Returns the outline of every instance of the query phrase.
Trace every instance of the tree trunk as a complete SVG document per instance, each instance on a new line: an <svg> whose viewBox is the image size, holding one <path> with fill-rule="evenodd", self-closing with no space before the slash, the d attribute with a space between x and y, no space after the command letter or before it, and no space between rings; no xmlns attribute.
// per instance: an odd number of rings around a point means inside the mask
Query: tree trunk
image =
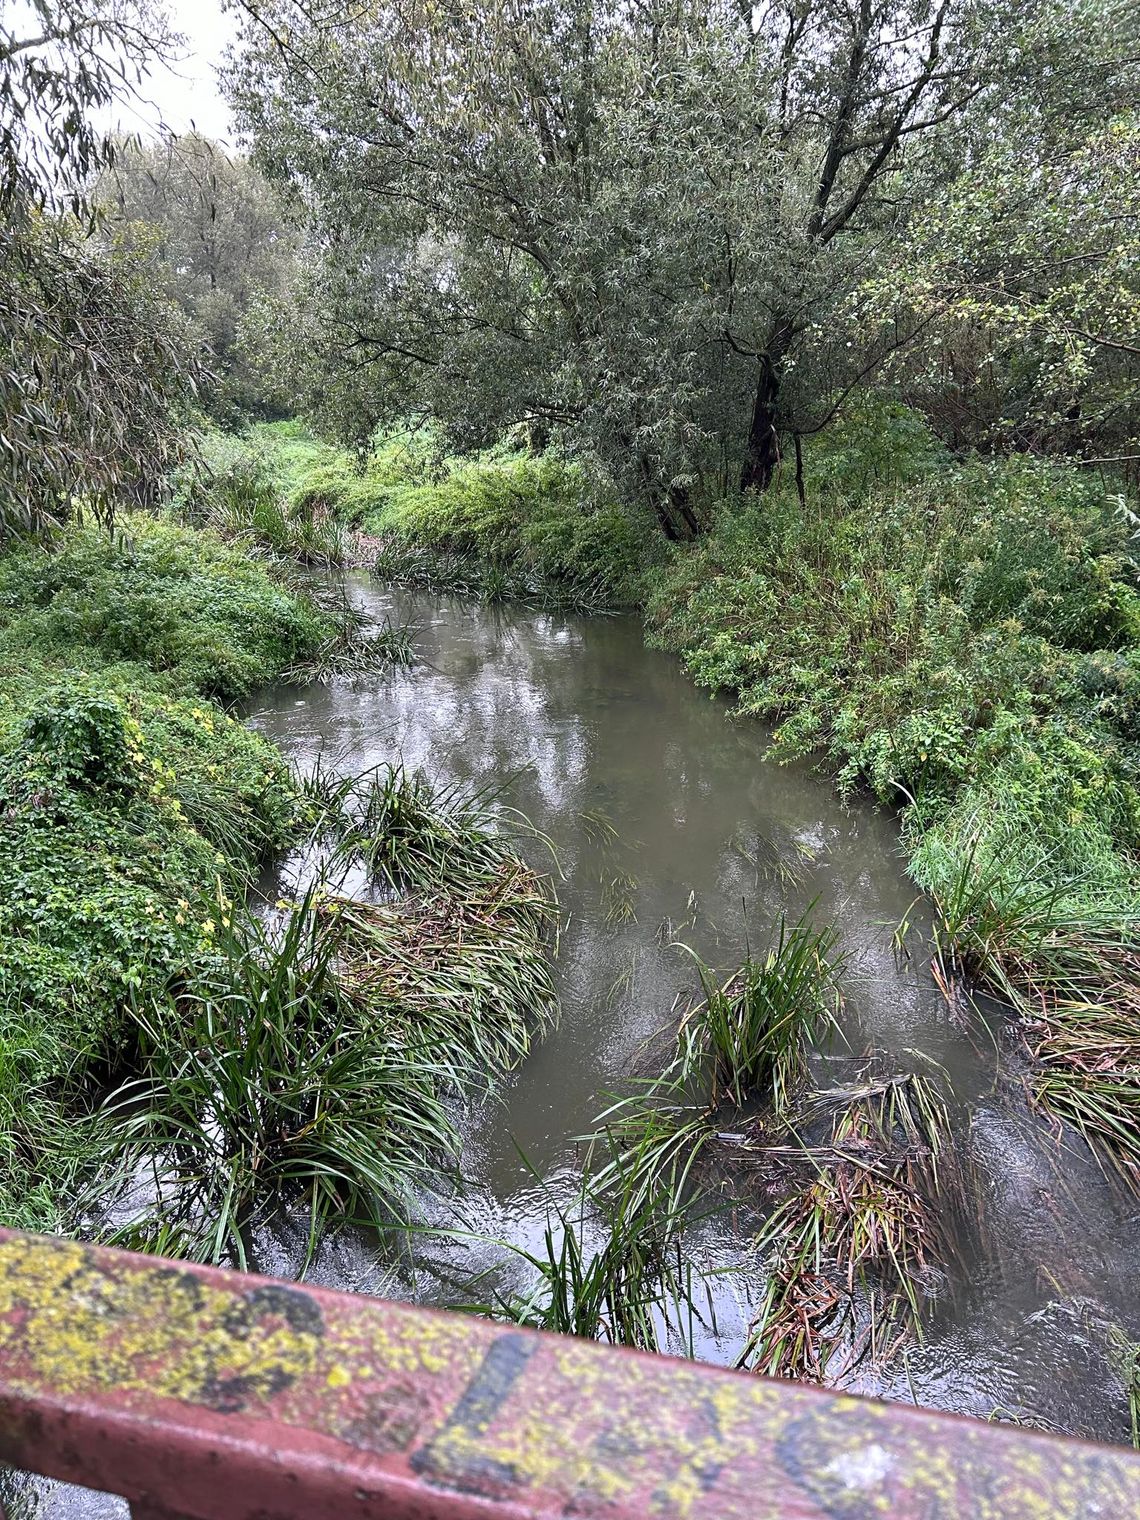
<svg viewBox="0 0 1140 1520"><path fill-rule="evenodd" d="M633 435L629 430L623 430L618 436L623 445L636 454L638 474L647 499L652 505L663 532L671 543L698 536L700 526L688 503L687 492L672 490L663 490L645 455L637 451ZM678 529L678 518L685 527L684 533Z"/></svg>
<svg viewBox="0 0 1140 1520"><path fill-rule="evenodd" d="M685 525L690 538L699 537L703 531L703 526L693 510L688 490L684 488L671 487L668 492L669 505Z"/></svg>
<svg viewBox="0 0 1140 1520"><path fill-rule="evenodd" d="M656 498L653 503L659 524L669 542L677 542L679 537L674 524L663 500Z"/></svg>
<svg viewBox="0 0 1140 1520"><path fill-rule="evenodd" d="M767 490L781 460L776 409L779 392L782 362L791 344L792 334L789 324L780 318L775 324L766 351L759 356L757 383L740 484L741 491L762 493Z"/></svg>

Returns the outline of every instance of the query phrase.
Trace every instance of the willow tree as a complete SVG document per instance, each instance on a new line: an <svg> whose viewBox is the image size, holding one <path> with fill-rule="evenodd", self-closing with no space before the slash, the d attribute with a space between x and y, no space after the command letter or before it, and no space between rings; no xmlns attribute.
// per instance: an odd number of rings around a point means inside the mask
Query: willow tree
<svg viewBox="0 0 1140 1520"><path fill-rule="evenodd" d="M324 249L321 285L340 420L362 428L379 417L420 409L440 421L457 444L480 442L514 421L560 431L654 501L668 534L697 531L700 500L730 488L765 490L780 459L782 433L822 425L840 399L914 330L909 315L863 308L854 296L895 253L915 208L936 198L957 175L974 116L1008 117L1009 99L1035 99L1064 39L1071 64L1094 37L1076 4L1036 0L778 0L756 7L715 0L469 0L389 0L354 8L308 0L238 0L247 17L230 91L265 167L300 186Z"/></svg>
<svg viewBox="0 0 1140 1520"><path fill-rule="evenodd" d="M1023 146L1003 139L983 145L948 195L914 220L909 243L894 267L878 276L881 305L904 304L928 321L933 341L907 357L898 375L906 391L931 410L950 439L977 447L1009 447L1107 467L1140 480L1140 110L1134 106L1093 124L1083 134L1064 133L1027 156Z"/></svg>
<svg viewBox="0 0 1140 1520"><path fill-rule="evenodd" d="M90 195L93 178L111 165L115 148L100 126L100 114L139 84L149 62L171 42L162 12L144 0L11 0L0 5L0 537L65 518L78 501L108 515L118 500L148 496L178 443L176 404L192 381L192 357L179 322L138 262L97 233Z"/></svg>

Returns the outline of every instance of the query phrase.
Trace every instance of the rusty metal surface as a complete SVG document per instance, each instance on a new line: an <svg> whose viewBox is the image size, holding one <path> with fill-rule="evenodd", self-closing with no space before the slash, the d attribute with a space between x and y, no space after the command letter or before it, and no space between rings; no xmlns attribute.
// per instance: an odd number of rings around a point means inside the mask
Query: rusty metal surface
<svg viewBox="0 0 1140 1520"><path fill-rule="evenodd" d="M185 1515L195 1520L443 1520L519 1520L523 1517L674 1517L678 1520L863 1520L1057 1520L1140 1516L1140 1460L1131 1453L504 1327L464 1317L0 1231L0 1457L17 1466L124 1495L139 1515Z"/></svg>

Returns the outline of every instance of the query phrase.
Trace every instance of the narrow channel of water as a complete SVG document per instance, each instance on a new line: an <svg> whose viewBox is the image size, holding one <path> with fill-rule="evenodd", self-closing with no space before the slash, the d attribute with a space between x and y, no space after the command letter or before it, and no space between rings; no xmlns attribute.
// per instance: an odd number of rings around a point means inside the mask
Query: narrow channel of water
<svg viewBox="0 0 1140 1520"><path fill-rule="evenodd" d="M563 1020L497 1097L464 1116L467 1242L422 1240L416 1281L398 1275L365 1237L341 1235L323 1252L310 1276L337 1285L455 1304L472 1298L471 1279L503 1258L494 1239L536 1247L545 1228L548 1196L570 1199L580 1178L575 1137L590 1129L606 1098L636 1068L647 1039L667 1024L676 996L695 990L695 964L674 942L681 939L724 975L764 939L775 917L815 902L815 916L836 925L852 958L845 976L845 1035L854 1053L873 1046L897 1070L942 1068L953 1098L958 1146L974 1175L981 1228L963 1284L936 1309L927 1337L864 1388L984 1417L1000 1410L1066 1432L1125 1441L1128 1410L1104 1349L1110 1323L1140 1332L1135 1208L1114 1195L1078 1145L1063 1149L1027 1114L1016 1047L973 1014L950 1010L930 979L924 947L930 916L905 877L893 818L867 806L842 807L825 776L765 762L765 727L728 718L725 705L694 688L671 657L645 649L637 621L486 608L462 601L386 590L354 573L350 593L373 617L418 623L417 665L355 682L271 690L255 706L250 720L302 768L318 759L348 774L400 757L442 783L506 785L505 798L553 842L563 877L558 890L566 921L557 966ZM750 1245L756 1217L744 1198L705 1222L693 1247L705 1264L735 1269L716 1283L716 1317L697 1327L697 1354L730 1363L740 1348L763 1272ZM895 964L892 928L908 913L914 923L911 965ZM259 1266L288 1272L289 1242L282 1237Z"/></svg>

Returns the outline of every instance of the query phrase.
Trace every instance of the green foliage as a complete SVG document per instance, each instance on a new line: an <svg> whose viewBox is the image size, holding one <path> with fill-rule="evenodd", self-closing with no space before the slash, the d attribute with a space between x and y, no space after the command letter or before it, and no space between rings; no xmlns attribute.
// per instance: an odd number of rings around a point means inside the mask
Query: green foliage
<svg viewBox="0 0 1140 1520"><path fill-rule="evenodd" d="M708 541L657 575L647 611L654 637L681 654L698 681L735 691L740 709L776 720L775 749L780 757L823 752L846 790L864 784L880 799L902 805L912 874L938 903L943 974L967 973L1014 1003L1025 1019L1044 1021L1032 1040L1043 1069L1034 1082L1036 1100L1136 1176L1136 1153L1129 1138L1138 1108L1134 1046L1126 1031L1140 1002L1140 909L1137 711L1139 661L1134 520L1096 479L1019 458L948 466L931 447L926 462L911 420L898 414L883 421L888 437L905 423L918 465L901 485L873 435L867 462L839 436L807 458L807 511L785 490L771 494L762 507L727 505ZM1081 1008L1096 1008L1107 1040L1091 1053Z"/></svg>
<svg viewBox="0 0 1140 1520"><path fill-rule="evenodd" d="M235 919L221 913L216 961L167 994L145 998L135 1010L140 1074L114 1092L101 1113L101 1144L107 1170L98 1184L103 1197L129 1185L141 1166L158 1166L162 1181L125 1228L132 1238L162 1229L170 1246L198 1259L246 1261L248 1232L258 1217L298 1195L309 1202L313 1245L331 1219L355 1215L383 1226L405 1217L410 1190L457 1149L457 1136L443 1101L448 1072L428 1030L404 1027L399 1034L374 1006L345 994L336 973L342 920L316 913L311 895L290 914L280 934L250 915Z"/></svg>
<svg viewBox="0 0 1140 1520"><path fill-rule="evenodd" d="M379 577L402 584L473 594L487 601L534 601L598 608L630 604L639 599L642 573L662 552L650 524L639 512L598 501L586 471L553 452L537 455L505 445L461 458L440 458L436 439L429 432L381 434L362 458L321 443L296 424L264 424L239 440L215 432L205 436L206 488L182 487L180 501L192 520L206 520L225 535L241 537L243 521L254 538L296 558L321 559L321 553L308 550L304 534L325 535L330 558L350 552L348 529L359 535L357 554L370 558ZM285 526L277 534L256 526L272 516Z"/></svg>
<svg viewBox="0 0 1140 1520"><path fill-rule="evenodd" d="M107 520L124 501L150 505L183 446L182 422L199 367L197 349L137 258L113 247L101 247L69 222L37 214L0 223L0 434L0 540L65 521L84 507Z"/></svg>
<svg viewBox="0 0 1140 1520"><path fill-rule="evenodd" d="M667 534L691 535L707 503L735 486L764 491L792 436L816 433L890 356L945 328L963 283L1026 319L1047 394L1058 351L1079 349L1074 328L1097 322L1096 295L1121 290L1104 335L1134 374L1133 150L1127 137L1101 172L1105 120L1134 96L1135 54L1115 0L874 0L855 8L835 0L747 8L716 0L631 8L605 0L530 0L510 12L480 0L459 12L418 4L403 12L308 13L288 0L266 0L248 17L230 76L231 99L265 169L302 195L316 230L307 344L297 346L311 411L340 436L360 441L380 422L411 416L435 419L452 449L481 448L517 424L603 463L625 498L651 504ZM1058 332L1052 285L1084 281L1089 298ZM892 279L910 244L919 267L910 281ZM1038 259L1035 233L1063 229ZM953 370L926 389L954 393ZM1077 168L1065 149L1088 136ZM1023 213L1009 227L1008 190Z"/></svg>
<svg viewBox="0 0 1140 1520"><path fill-rule="evenodd" d="M648 524L636 515L614 506L592 504L582 472L553 455L536 456L498 451L449 463L439 481L385 485L376 508L362 519L366 530L382 537L376 567L379 575L409 584L472 591L486 600L551 600L596 607L629 604L638 599L641 573L657 552Z"/></svg>
<svg viewBox="0 0 1140 1520"><path fill-rule="evenodd" d="M885 305L903 301L930 324L922 349L906 362L908 386L955 441L1123 461L1137 452L1136 404L1140 382L1134 338L1140 319L1140 228L1136 169L1140 124L1134 88L1107 102L1105 111L1080 124L1065 115L1034 141L995 133L969 159L951 192L918 215L896 263L873 281ZM947 354L952 354L953 383L946 384Z"/></svg>
<svg viewBox="0 0 1140 1520"><path fill-rule="evenodd" d="M1111 715L1113 703L1127 719L1130 665L1104 652L1126 647L1136 626L1129 526L1096 482L1073 473L1014 459L941 470L900 490L873 488L861 497L823 490L810 470L808 512L785 490L758 507L725 508L715 530L694 553L679 555L657 579L647 610L653 638L679 651L699 682L737 692L740 710L777 718L776 750L788 756L822 748L837 767L844 786L864 778L883 799L897 798L899 787L946 795L1000 763L1038 752L1041 763L1067 738L1081 744L1109 787L1122 736ZM1106 702L1083 695L1107 684Z"/></svg>
<svg viewBox="0 0 1140 1520"><path fill-rule="evenodd" d="M129 661L166 675L171 691L201 691L224 698L241 697L288 665L313 654L331 626L314 607L274 583L256 563L212 537L136 515L123 519L113 538L93 527L69 531L61 547L28 545L0 559L0 652L32 649L43 663L89 667Z"/></svg>
<svg viewBox="0 0 1140 1520"><path fill-rule="evenodd" d="M241 890L259 862L291 838L299 811L294 786L276 750L200 693L242 694L327 636L325 619L269 581L263 572L210 538L142 519L130 519L115 539L92 528L70 527L53 550L27 542L0 558L0 1102L13 1108L10 1143L0 1162L0 1198L8 1218L57 1224L82 1160L69 1136L92 1076L122 1048L128 1003L147 988L212 963L221 902ZM43 1196L27 1183L29 1175L43 1177Z"/></svg>
<svg viewBox="0 0 1140 1520"><path fill-rule="evenodd" d="M296 495L281 487L287 449L278 444L270 452L257 431L240 437L210 428L201 435L196 456L176 473L173 507L178 516L191 525L207 528L236 547L255 553L312 565L334 565L342 563L347 553L344 520L322 501ZM312 456L307 448L301 457Z"/></svg>

